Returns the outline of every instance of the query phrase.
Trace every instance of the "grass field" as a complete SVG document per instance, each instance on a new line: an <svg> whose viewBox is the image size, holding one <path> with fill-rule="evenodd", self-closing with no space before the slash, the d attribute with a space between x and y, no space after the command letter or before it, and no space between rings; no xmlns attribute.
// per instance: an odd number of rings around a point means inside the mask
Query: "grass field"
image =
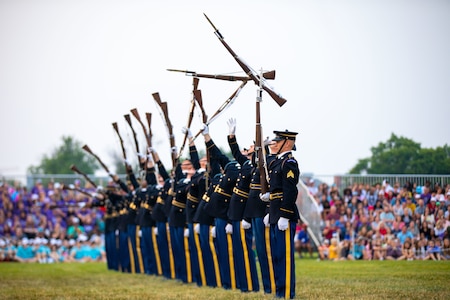
<svg viewBox="0 0 450 300"><path fill-rule="evenodd" d="M159 276L151 276L139 274L128 274L107 270L105 264L100 263L29 264L9 263L1 263L0 268L0 299L197 299L273 299L273 295L265 295L261 292L255 293L242 293L236 290L231 291L218 288L198 287L194 284L184 284L177 281L164 279ZM320 261L313 259L296 259L297 288L296 299L303 299L450 299L450 261L342 261L338 262Z"/></svg>

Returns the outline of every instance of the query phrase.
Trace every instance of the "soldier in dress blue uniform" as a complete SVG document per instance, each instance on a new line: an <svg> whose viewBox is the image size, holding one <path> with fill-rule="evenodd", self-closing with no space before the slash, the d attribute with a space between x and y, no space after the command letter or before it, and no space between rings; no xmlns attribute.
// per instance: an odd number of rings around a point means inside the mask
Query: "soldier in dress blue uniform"
<svg viewBox="0 0 450 300"><path fill-rule="evenodd" d="M270 200L269 212L264 218L265 224L270 224L272 253L276 284L276 296L291 299L295 297L295 253L294 237L297 223L299 219L299 213L296 205L296 201L298 192L297 187L300 173L297 161L292 155L292 150L295 150L295 141L297 133L286 130L287 131L274 131L275 136L272 140L271 151L276 154L276 158L270 162L268 166L269 174L269 193L259 195L263 201Z"/></svg>
<svg viewBox="0 0 450 300"><path fill-rule="evenodd" d="M239 174L240 166L237 161L232 161L222 153L216 145L208 149L211 157L215 157L223 169L223 173L211 196L209 201L205 208L206 212L215 218L216 250L219 264L222 287L226 289L233 289L240 288L239 284L236 280L235 264L233 255L232 238L232 223L228 216L228 210L231 196ZM203 131L210 131L205 123Z"/></svg>
<svg viewBox="0 0 450 300"><path fill-rule="evenodd" d="M189 146L190 160L187 159L177 165L176 170L176 174L175 197L173 198L171 208L168 219L169 225L172 250L174 258L176 278L186 283L192 283L192 267L189 246L189 232L186 220L186 206L188 190L190 185L190 180L192 176L199 167L199 159L197 150L193 141Z"/></svg>
<svg viewBox="0 0 450 300"><path fill-rule="evenodd" d="M236 273L236 278L239 283L240 288L242 292L255 291L259 291L259 284L256 266L255 254L252 249L253 243L253 233L251 227L251 219L244 220L244 213L249 193L253 169L252 158L254 150L254 144L247 149L241 150L237 142L235 134L236 127L236 123L235 119L229 119L228 123L229 129L228 141L232 154L235 159L241 166L237 181L232 194L228 211L228 217L232 222L233 255L235 259Z"/></svg>
<svg viewBox="0 0 450 300"><path fill-rule="evenodd" d="M188 195L188 205L192 205L197 204L192 220L194 227L194 233L199 239L200 244L199 261L199 266L204 268L200 272L202 281L202 285L206 285L212 287L222 287L215 243L215 236L214 217L206 212L205 207L209 201L210 197L219 181L221 174L221 167L216 157L210 157L208 150L207 155L204 159L206 160L206 170L199 169L196 174L192 177L191 184ZM203 131L206 149L209 149L215 146L207 131ZM204 273L206 284L203 281L203 273Z"/></svg>

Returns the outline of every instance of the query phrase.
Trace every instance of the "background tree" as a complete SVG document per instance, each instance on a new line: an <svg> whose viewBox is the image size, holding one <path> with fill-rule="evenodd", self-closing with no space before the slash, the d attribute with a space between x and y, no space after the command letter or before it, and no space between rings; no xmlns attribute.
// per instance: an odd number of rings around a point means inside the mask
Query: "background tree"
<svg viewBox="0 0 450 300"><path fill-rule="evenodd" d="M420 144L410 139L403 137L399 137L392 133L390 138L384 143L380 142L377 146L371 148L372 156L369 158L360 159L356 165L350 171L351 174L358 174L364 172L368 174L449 174L450 170L450 150L448 145L434 149L430 148L421 148Z"/></svg>
<svg viewBox="0 0 450 300"><path fill-rule="evenodd" d="M81 143L70 136L62 136L62 145L54 150L50 156L44 155L39 166L30 166L27 171L32 174L73 174L73 172L70 168L71 165L75 165L82 171L87 174L94 174L94 172L100 168L96 160L84 151Z"/></svg>

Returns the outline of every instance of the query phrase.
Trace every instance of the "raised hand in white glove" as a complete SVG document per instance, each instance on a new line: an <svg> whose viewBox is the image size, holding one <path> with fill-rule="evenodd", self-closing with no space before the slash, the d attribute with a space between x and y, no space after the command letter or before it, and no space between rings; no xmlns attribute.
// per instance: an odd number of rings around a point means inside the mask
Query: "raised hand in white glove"
<svg viewBox="0 0 450 300"><path fill-rule="evenodd" d="M229 130L229 135L235 135L236 127L236 119L234 118L230 118L227 122Z"/></svg>
<svg viewBox="0 0 450 300"><path fill-rule="evenodd" d="M175 146L171 147L172 154L173 153L177 153L178 151L176 146Z"/></svg>
<svg viewBox="0 0 450 300"><path fill-rule="evenodd" d="M184 237L189 237L189 230L187 227L184 231Z"/></svg>
<svg viewBox="0 0 450 300"><path fill-rule="evenodd" d="M217 227L213 226L210 231L211 236L214 238L216 237L216 228Z"/></svg>
<svg viewBox="0 0 450 300"><path fill-rule="evenodd" d="M200 234L200 225L201 224L197 223L195 224L194 225L194 232L198 234Z"/></svg>
<svg viewBox="0 0 450 300"><path fill-rule="evenodd" d="M242 228L246 230L251 228L251 223L250 223L243 219L241 222Z"/></svg>
<svg viewBox="0 0 450 300"><path fill-rule="evenodd" d="M157 237L158 233L158 229L159 228L155 227L153 229L154 236L155 234Z"/></svg>
<svg viewBox="0 0 450 300"><path fill-rule="evenodd" d="M150 147L147 148L148 153L151 153L156 152L155 149L156 148Z"/></svg>
<svg viewBox="0 0 450 300"><path fill-rule="evenodd" d="M229 224L229 223L225 226L225 230L226 234L231 234L233 233L233 229L232 224Z"/></svg>
<svg viewBox="0 0 450 300"><path fill-rule="evenodd" d="M265 226L266 227L270 227L269 220L269 214L266 214L264 218L263 217L263 222Z"/></svg>
<svg viewBox="0 0 450 300"><path fill-rule="evenodd" d="M204 135L209 134L209 128L207 124L203 124L202 127L202 134Z"/></svg>
<svg viewBox="0 0 450 300"><path fill-rule="evenodd" d="M260 199L264 202L269 202L270 200L270 194L271 193L267 192L263 194L261 192L259 195Z"/></svg>
<svg viewBox="0 0 450 300"><path fill-rule="evenodd" d="M278 229L282 231L284 231L288 229L289 225L289 219L282 217L280 217L277 224L278 225Z"/></svg>
<svg viewBox="0 0 450 300"><path fill-rule="evenodd" d="M131 161L128 159L124 159L124 163L128 166L131 166Z"/></svg>
<svg viewBox="0 0 450 300"><path fill-rule="evenodd" d="M181 132L182 130L182 134L187 134L187 138L192 138L193 136L191 131L190 128L185 127L187 126L183 126Z"/></svg>

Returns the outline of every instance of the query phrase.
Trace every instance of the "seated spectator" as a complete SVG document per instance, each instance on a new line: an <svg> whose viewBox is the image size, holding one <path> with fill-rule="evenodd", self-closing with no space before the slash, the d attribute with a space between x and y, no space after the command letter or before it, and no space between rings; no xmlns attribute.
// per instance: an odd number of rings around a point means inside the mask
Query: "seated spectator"
<svg viewBox="0 0 450 300"><path fill-rule="evenodd" d="M447 232L446 228L444 226L444 221L443 219L439 219L436 223L436 224L433 230L434 232L434 237L439 239L442 240L445 236Z"/></svg>
<svg viewBox="0 0 450 300"><path fill-rule="evenodd" d="M350 249L350 253L351 257L355 260L362 260L364 256L365 247L364 243L364 239L362 237L358 237L355 244Z"/></svg>
<svg viewBox="0 0 450 300"><path fill-rule="evenodd" d="M31 244L32 242L27 238L23 238L19 243L16 253L15 257L18 262L35 262L37 261L35 249L34 248Z"/></svg>
<svg viewBox="0 0 450 300"><path fill-rule="evenodd" d="M407 260L409 261L414 260L415 256L414 251L415 250L413 246L411 241L408 238L402 245L402 246L401 250L402 254L397 260Z"/></svg>
<svg viewBox="0 0 450 300"><path fill-rule="evenodd" d="M329 250L329 240L327 239L325 239L324 243L320 245L318 249L319 255L319 259L322 260L328 260L329 253L328 248Z"/></svg>
<svg viewBox="0 0 450 300"><path fill-rule="evenodd" d="M441 260L441 253L440 255L441 250L439 246L435 244L435 240L429 240L426 249L425 256L423 260Z"/></svg>
<svg viewBox="0 0 450 300"><path fill-rule="evenodd" d="M79 220L77 217L73 217L70 219L72 224L68 226L67 231L67 238L70 239L76 239L78 238L80 234L84 234L85 232L84 228L81 224L80 226Z"/></svg>
<svg viewBox="0 0 450 300"><path fill-rule="evenodd" d="M401 244L405 244L404 243L406 239L411 239L411 241L414 237L414 236L405 225L402 229L396 236L399 240Z"/></svg>
<svg viewBox="0 0 450 300"><path fill-rule="evenodd" d="M442 258L444 260L450 260L450 238L445 238L443 241L442 250L441 248Z"/></svg>
<svg viewBox="0 0 450 300"><path fill-rule="evenodd" d="M335 260L333 261L339 260L339 255L340 251L337 238L333 238L330 240L330 244L328 248L328 259L331 260Z"/></svg>
<svg viewBox="0 0 450 300"><path fill-rule="evenodd" d="M344 239L340 248L339 260L351 260L355 259L351 256L350 252L351 250L351 241L348 239Z"/></svg>
<svg viewBox="0 0 450 300"><path fill-rule="evenodd" d="M295 247L296 251L299 255L300 258L302 258L302 252L304 251L309 253L310 258L312 258L312 249L311 242L309 236L307 232L307 225L303 224L300 227L300 229L296 235L295 240Z"/></svg>
<svg viewBox="0 0 450 300"><path fill-rule="evenodd" d="M393 239L389 239L386 251L386 260L396 260L400 257L402 256L401 244L400 244L398 239L392 238Z"/></svg>

